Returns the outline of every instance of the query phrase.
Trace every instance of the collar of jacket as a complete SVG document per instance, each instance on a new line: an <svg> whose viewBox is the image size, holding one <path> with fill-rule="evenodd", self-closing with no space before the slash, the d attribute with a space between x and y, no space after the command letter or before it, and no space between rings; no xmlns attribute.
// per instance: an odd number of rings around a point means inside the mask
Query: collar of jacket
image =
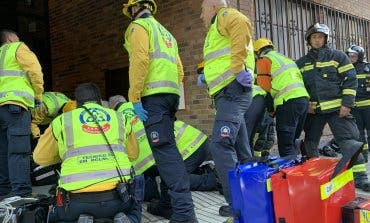
<svg viewBox="0 0 370 223"><path fill-rule="evenodd" d="M358 61L352 64L355 66L355 67L361 65L362 65L365 64L363 65L369 64L365 61L363 61L361 62Z"/></svg>
<svg viewBox="0 0 370 223"><path fill-rule="evenodd" d="M146 13L142 14L139 18L147 18L152 17L152 14L150 13Z"/></svg>
<svg viewBox="0 0 370 223"><path fill-rule="evenodd" d="M322 53L330 50L330 49L326 43L325 46L324 44L321 48L315 49L311 48L308 53L311 56L317 59L320 53L321 55Z"/></svg>
<svg viewBox="0 0 370 223"><path fill-rule="evenodd" d="M261 51L261 56L267 55L269 53L274 51L276 51L271 48L267 48Z"/></svg>

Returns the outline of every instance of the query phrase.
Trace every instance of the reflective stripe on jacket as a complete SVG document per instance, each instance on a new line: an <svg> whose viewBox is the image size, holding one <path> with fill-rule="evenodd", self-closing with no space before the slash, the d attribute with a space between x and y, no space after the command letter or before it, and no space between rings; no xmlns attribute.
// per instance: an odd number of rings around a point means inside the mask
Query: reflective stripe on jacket
<svg viewBox="0 0 370 223"><path fill-rule="evenodd" d="M355 103L356 107L366 107L370 106L370 63L366 63L362 62L363 63L358 63L354 64L357 74L356 76L358 81L358 88L356 92L356 96Z"/></svg>
<svg viewBox="0 0 370 223"><path fill-rule="evenodd" d="M252 87L252 96L254 97L258 95L266 96L267 94L267 92L260 87L257 83L254 83ZM254 73L254 79L256 82L257 78L257 75L258 74Z"/></svg>
<svg viewBox="0 0 370 223"><path fill-rule="evenodd" d="M332 49L325 45L319 49L309 51L308 54L302 57L296 62L302 73L305 86L310 96L310 100L318 103L316 111L318 113L328 113L339 110L342 105L348 107L353 107L354 104L357 86L356 72L353 66L350 62L346 54L340 51Z"/></svg>

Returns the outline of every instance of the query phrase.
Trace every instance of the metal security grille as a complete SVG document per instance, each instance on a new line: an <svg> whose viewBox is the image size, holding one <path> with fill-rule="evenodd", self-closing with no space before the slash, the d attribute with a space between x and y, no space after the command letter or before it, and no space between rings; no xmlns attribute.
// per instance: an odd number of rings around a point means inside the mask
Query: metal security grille
<svg viewBox="0 0 370 223"><path fill-rule="evenodd" d="M304 36L306 31L309 26L317 22L328 24L330 30L329 41L329 45L336 49L345 50L353 44L358 44L364 47L368 59L369 58L370 42L370 20L365 19L325 6L310 1L302 0L254 0L255 18L255 30L256 38L265 37L270 38L274 43L278 51L294 59L297 59L305 54L308 50Z"/></svg>

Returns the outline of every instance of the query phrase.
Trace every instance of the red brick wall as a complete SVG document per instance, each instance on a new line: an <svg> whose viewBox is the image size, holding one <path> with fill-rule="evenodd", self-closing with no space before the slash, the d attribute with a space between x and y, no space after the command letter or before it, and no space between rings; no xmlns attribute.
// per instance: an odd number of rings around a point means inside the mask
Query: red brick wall
<svg viewBox="0 0 370 223"><path fill-rule="evenodd" d="M130 21L121 14L122 1L107 0L101 1L82 0L76 1L68 0L62 1L50 0L49 5L52 61L53 67L53 90L66 92L70 97L76 85L83 82L92 81L98 83L104 95L105 89L104 73L108 70L123 68L128 66L128 57L122 46L123 33ZM185 86L186 110L178 112L178 118L201 129L207 134L211 133L215 110L209 108L212 102L208 97L206 91L199 89L196 85L196 66L201 61L203 42L206 32L199 17L201 12L201 0L188 0L184 1L172 0L157 0L159 10L156 17L175 37L179 44L180 54L184 67L185 76L184 80ZM357 13L358 9L370 9L368 0L357 1L368 7L341 4L346 0L322 0L322 3L345 9L350 8L356 11L352 12L369 18L370 10ZM227 0L235 7L240 6L240 10L253 20L254 15L253 6L253 0Z"/></svg>
<svg viewBox="0 0 370 223"><path fill-rule="evenodd" d="M66 0L61 5L59 1L49 0L53 72L53 90L65 92L71 96L76 85L83 82L92 81L98 83L104 93L105 86L104 71L128 66L128 55L122 48L124 31L130 20L121 14L122 4L112 0L98 1L85 0L77 1ZM179 111L179 118L204 130L209 134L213 118L214 111L208 109L211 102L205 90L200 90L196 85L196 66L201 60L203 42L206 31L200 19L201 1L197 0L188 1L166 0L157 0L159 10L156 17L175 37L179 43L180 53L184 67L185 77L186 111Z"/></svg>
<svg viewBox="0 0 370 223"><path fill-rule="evenodd" d="M206 32L206 31L200 18L202 1L198 0L179 1L177 0L164 0L159 2L160 12L157 17L162 24L164 24L175 37L179 44L180 55L184 66L184 84L185 88L186 110L178 112L178 118L209 133L212 125L213 115L214 111L208 108L212 101L207 96L207 92L198 88L196 85L197 76L196 71L197 64L202 61L202 52L203 42Z"/></svg>
<svg viewBox="0 0 370 223"><path fill-rule="evenodd" d="M351 14L368 19L370 19L370 1L368 0L358 0L354 1L344 0L315 0L315 2L331 7L337 9L341 11L348 12Z"/></svg>
<svg viewBox="0 0 370 223"><path fill-rule="evenodd" d="M130 22L121 15L121 8L122 3L112 0L96 1L84 0L80 1L66 0L61 3L60 1L52 0L49 2L50 24L51 47L53 70L53 90L66 92L70 94L78 83L90 81L98 83L104 93L104 72L108 69L114 69L124 67L128 65L128 58L126 53L122 49L123 28Z"/></svg>

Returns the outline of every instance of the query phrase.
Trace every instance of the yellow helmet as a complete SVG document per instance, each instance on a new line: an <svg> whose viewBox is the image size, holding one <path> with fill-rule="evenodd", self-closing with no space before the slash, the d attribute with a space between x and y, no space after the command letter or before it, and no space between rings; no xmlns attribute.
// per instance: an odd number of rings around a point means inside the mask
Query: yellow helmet
<svg viewBox="0 0 370 223"><path fill-rule="evenodd" d="M151 7L148 7L151 12L153 15L156 14L157 10L157 5L155 1L153 0L128 0L127 4L123 4L123 6L122 13L128 17L131 18L130 8L133 6L138 5L148 4Z"/></svg>
<svg viewBox="0 0 370 223"><path fill-rule="evenodd" d="M204 65L204 61L202 61L202 62L198 64L197 71L198 74L203 73Z"/></svg>
<svg viewBox="0 0 370 223"><path fill-rule="evenodd" d="M261 50L261 49L265 47L270 46L274 49L274 45L273 45L272 41L267 38L261 38L257 40L256 40L253 45L254 51L255 52L257 52Z"/></svg>

